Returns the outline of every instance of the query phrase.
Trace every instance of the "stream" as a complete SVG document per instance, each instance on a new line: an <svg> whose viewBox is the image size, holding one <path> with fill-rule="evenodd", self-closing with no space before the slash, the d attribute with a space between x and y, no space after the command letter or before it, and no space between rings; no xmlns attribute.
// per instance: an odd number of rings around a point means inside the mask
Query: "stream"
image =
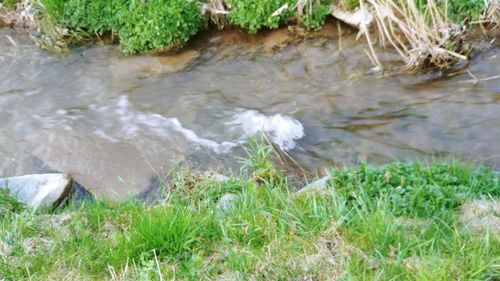
<svg viewBox="0 0 500 281"><path fill-rule="evenodd" d="M263 130L275 144L288 153L298 164L309 172L322 174L327 167L356 165L362 162L378 165L395 161L430 161L456 159L479 162L494 168L500 167L500 79L493 79L475 83L467 72L450 77L434 78L430 75L379 77L370 71L373 66L365 53L366 44L355 41L355 32L328 28L323 37L287 44L288 30L280 30L256 36L247 35L234 31L215 31L202 34L180 53L168 56L127 56L121 53L118 46L100 45L79 47L64 55L51 54L37 48L27 35L8 28L0 29L0 177L54 171L71 173L83 185L97 195L113 199L124 198L144 191L157 183L156 175L164 175L176 164L184 161L193 162L204 170L238 168L237 158L244 155L242 147L247 137ZM468 68L478 80L500 74L500 48L491 48L474 59ZM395 54L384 53L380 59L387 62L397 59Z"/></svg>

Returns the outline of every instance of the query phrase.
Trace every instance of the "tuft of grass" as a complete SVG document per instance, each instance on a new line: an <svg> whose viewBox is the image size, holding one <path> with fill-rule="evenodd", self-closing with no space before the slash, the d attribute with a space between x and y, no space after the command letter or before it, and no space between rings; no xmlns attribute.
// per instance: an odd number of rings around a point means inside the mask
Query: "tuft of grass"
<svg viewBox="0 0 500 281"><path fill-rule="evenodd" d="M5 188L1 186L3 184L0 184L0 217L3 217L8 216L15 213L19 213L25 209L25 205L19 202L14 198L9 195L9 191L8 188Z"/></svg>
<svg viewBox="0 0 500 281"><path fill-rule="evenodd" d="M267 139L264 133L262 133L257 137L252 137L248 138L247 142L247 146L245 147L246 157L240 159L242 166L242 170L249 169L252 171L252 178L257 182L263 182L271 184L282 178L280 174L276 169L271 159L271 153L273 152L273 148Z"/></svg>
<svg viewBox="0 0 500 281"><path fill-rule="evenodd" d="M0 3L0 8L4 8L8 10L11 10L16 8L18 0L1 0Z"/></svg>

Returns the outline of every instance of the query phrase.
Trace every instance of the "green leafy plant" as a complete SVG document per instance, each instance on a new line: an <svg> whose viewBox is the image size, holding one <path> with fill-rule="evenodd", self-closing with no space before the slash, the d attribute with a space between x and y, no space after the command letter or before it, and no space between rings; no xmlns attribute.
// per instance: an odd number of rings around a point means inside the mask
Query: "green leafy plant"
<svg viewBox="0 0 500 281"><path fill-rule="evenodd" d="M67 0L63 6L63 12L64 22L67 27L73 30L79 30L93 34L102 34L108 31L115 31L119 28L123 14L127 11L130 0Z"/></svg>
<svg viewBox="0 0 500 281"><path fill-rule="evenodd" d="M325 18L331 12L329 4L329 1L316 1L318 2L313 2L308 5L306 3L305 12L303 16L299 18L299 22L303 25L309 30L317 30L321 29L324 25ZM311 1L313 0L308 0Z"/></svg>
<svg viewBox="0 0 500 281"><path fill-rule="evenodd" d="M387 198L392 214L425 217L429 217L442 210L453 210L469 198L480 196L492 195L496 196L500 195L500 182L498 174L484 168L473 173L469 168L455 164L437 164L430 166L425 166L419 163L406 164L400 163L389 165L376 169L363 163L359 168L331 172L334 179L334 185L340 187L340 191L355 204L361 193L374 202L382 198ZM353 197L349 194L358 194Z"/></svg>
<svg viewBox="0 0 500 281"><path fill-rule="evenodd" d="M448 16L453 22L458 23L474 20L477 20L487 7L486 4L489 3L489 0L460 0L456 1L450 0L438 0L434 1L442 12L447 14ZM425 8L429 2L428 0L416 0L415 3L416 6L420 11L425 12Z"/></svg>
<svg viewBox="0 0 500 281"><path fill-rule="evenodd" d="M251 33L255 33L260 29L265 27L272 29L276 28L288 18L294 15L293 7L296 1L288 0L228 0L227 3L230 9L228 16L230 23L241 27L247 30ZM285 5L289 6L279 13L273 14Z"/></svg>
<svg viewBox="0 0 500 281"><path fill-rule="evenodd" d="M199 28L205 24L206 20L201 16L199 4L195 1L177 0L166 1L158 0L151 0L144 3L137 1L131 4L130 9L123 17L122 24L118 30L121 45L124 51L131 54L140 52L157 51L167 51L170 49L181 46L186 43L189 38L197 33Z"/></svg>
<svg viewBox="0 0 500 281"><path fill-rule="evenodd" d="M71 36L68 36L69 40L90 37L108 32L119 35L120 41L124 51L131 54L147 52L156 52L167 51L173 48L180 47L191 37L197 33L199 28L206 24L206 19L200 14L200 5L198 1L178 0L165 1L161 0L140 1L136 0L42 0L43 6L41 18L48 16L51 22L70 30Z"/></svg>
<svg viewBox="0 0 500 281"><path fill-rule="evenodd" d="M455 1L448 1L448 13L451 20L458 23L466 21L476 20L479 18L486 8L486 4L489 1L481 0Z"/></svg>

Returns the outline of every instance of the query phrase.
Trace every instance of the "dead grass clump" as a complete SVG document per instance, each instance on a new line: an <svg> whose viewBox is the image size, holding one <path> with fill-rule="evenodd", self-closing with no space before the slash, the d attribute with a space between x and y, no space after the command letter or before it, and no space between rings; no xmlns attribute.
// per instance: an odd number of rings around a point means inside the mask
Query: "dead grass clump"
<svg viewBox="0 0 500 281"><path fill-rule="evenodd" d="M478 21L471 22L471 24L479 24L484 28L490 30L495 30L500 29L500 2L496 0L485 0L485 4L487 8L485 10Z"/></svg>
<svg viewBox="0 0 500 281"><path fill-rule="evenodd" d="M0 21L7 25L15 27L25 28L31 30L37 29L38 25L38 21L36 20L34 12L32 6L31 1L27 0L21 0L17 5L15 10L10 10L0 11Z"/></svg>
<svg viewBox="0 0 500 281"><path fill-rule="evenodd" d="M228 25L228 21L226 17L226 15L230 12L226 10L226 6L224 0L209 0L208 2L202 5L201 13L204 15L209 14L211 22L213 23L220 28L223 28L224 26Z"/></svg>
<svg viewBox="0 0 500 281"><path fill-rule="evenodd" d="M37 20L37 28L36 33L32 33L32 38L38 47L53 52L57 53L61 53L69 50L69 43L67 39L69 35L69 31L65 28L58 26L48 12L47 9L40 0L22 0L24 1L28 1L31 3L33 15Z"/></svg>
<svg viewBox="0 0 500 281"><path fill-rule="evenodd" d="M299 239L290 244L284 243L281 241L275 241L267 246L267 253L260 257L251 276L250 280L276 280L280 279L285 280L336 280L340 279L346 269L347 256L349 252L349 248L338 231L338 224L333 226L315 239L315 241L302 241ZM297 250L297 245L303 245L303 253Z"/></svg>
<svg viewBox="0 0 500 281"><path fill-rule="evenodd" d="M320 237L315 245L317 252L312 254L305 254L299 258L303 260L300 265L301 269L304 274L303 280L337 280L345 270L348 250L347 246L335 227L329 230L321 237Z"/></svg>
<svg viewBox="0 0 500 281"><path fill-rule="evenodd" d="M429 0L423 8L418 8L413 0L398 1L392 0L361 0L360 5L363 10L366 4L373 15L380 42L384 46L388 45L394 48L402 58L405 64L404 71L412 73L431 68L445 69L460 60L467 60L468 48L464 45L465 29L451 21L447 14L447 1L445 1L444 10L433 0ZM373 47L370 31L367 25L363 21L360 27L360 35L365 35L370 47L370 56L375 65L382 66Z"/></svg>

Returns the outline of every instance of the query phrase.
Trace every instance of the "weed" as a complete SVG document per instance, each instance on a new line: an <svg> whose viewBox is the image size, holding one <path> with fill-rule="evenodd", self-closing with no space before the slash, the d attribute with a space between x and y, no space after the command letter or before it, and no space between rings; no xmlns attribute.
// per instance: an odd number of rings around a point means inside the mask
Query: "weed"
<svg viewBox="0 0 500 281"><path fill-rule="evenodd" d="M355 204L367 206L373 206L375 201L381 198L387 198L391 213L398 215L425 217L430 217L442 210L453 210L460 205L467 199L482 196L500 196L500 182L498 174L486 168L482 168L474 172L471 168L454 163L450 164L436 164L430 167L417 163L406 164L398 163L376 169L364 164L356 169L346 169L342 171L337 170L331 171L335 186L339 187L339 192ZM371 202L357 202L357 196L366 195L362 198L369 198Z"/></svg>
<svg viewBox="0 0 500 281"><path fill-rule="evenodd" d="M241 159L242 169L250 168L253 172L252 177L257 181L270 182L274 179L279 176L277 171L274 166L271 160L271 154L273 150L272 146L270 145L265 136L262 132L260 136L255 138L253 137L248 138L247 142L247 146L245 147L246 157Z"/></svg>
<svg viewBox="0 0 500 281"><path fill-rule="evenodd" d="M125 52L129 53L133 53L153 51L167 51L170 49L184 45L189 38L197 33L199 28L205 24L205 20L200 13L200 6L196 1L174 0L166 2L161 0L151 0L144 3L135 0L130 6L130 10L123 15L122 23L118 31L120 42Z"/></svg>
<svg viewBox="0 0 500 281"><path fill-rule="evenodd" d="M297 14L299 18L299 22L303 25L309 30L318 30L323 27L326 16L331 12L329 4L330 1L316 1L308 0L306 1L302 0L297 2Z"/></svg>
<svg viewBox="0 0 500 281"><path fill-rule="evenodd" d="M167 51L173 48L180 47L205 24L205 19L200 13L200 4L195 1L178 0L168 1L155 0L147 1L125 0L99 0L95 1L87 0L41 0L41 7L38 18L49 18L49 23L70 31L71 36L67 36L69 41L79 42L86 38L91 38L96 35L101 35L108 32L119 35L120 42L125 52L130 53ZM48 36L54 35L54 28L46 29L44 33Z"/></svg>
<svg viewBox="0 0 500 281"><path fill-rule="evenodd" d="M62 23L70 29L87 33L92 35L96 34L101 35L105 32L112 31L116 32L120 28L122 18L126 13L129 4L129 0L69 0L62 3L52 0L44 0L47 1L52 2L55 7L49 9L49 11L60 11L62 8L62 15L57 15L57 12L53 12L58 20L64 22Z"/></svg>
<svg viewBox="0 0 500 281"><path fill-rule="evenodd" d="M264 27L272 29L276 28L294 14L293 12L294 0L278 0L274 1L264 0L227 0L226 2L229 8L228 18L230 23L241 27L247 30L251 33L255 33L260 29Z"/></svg>

